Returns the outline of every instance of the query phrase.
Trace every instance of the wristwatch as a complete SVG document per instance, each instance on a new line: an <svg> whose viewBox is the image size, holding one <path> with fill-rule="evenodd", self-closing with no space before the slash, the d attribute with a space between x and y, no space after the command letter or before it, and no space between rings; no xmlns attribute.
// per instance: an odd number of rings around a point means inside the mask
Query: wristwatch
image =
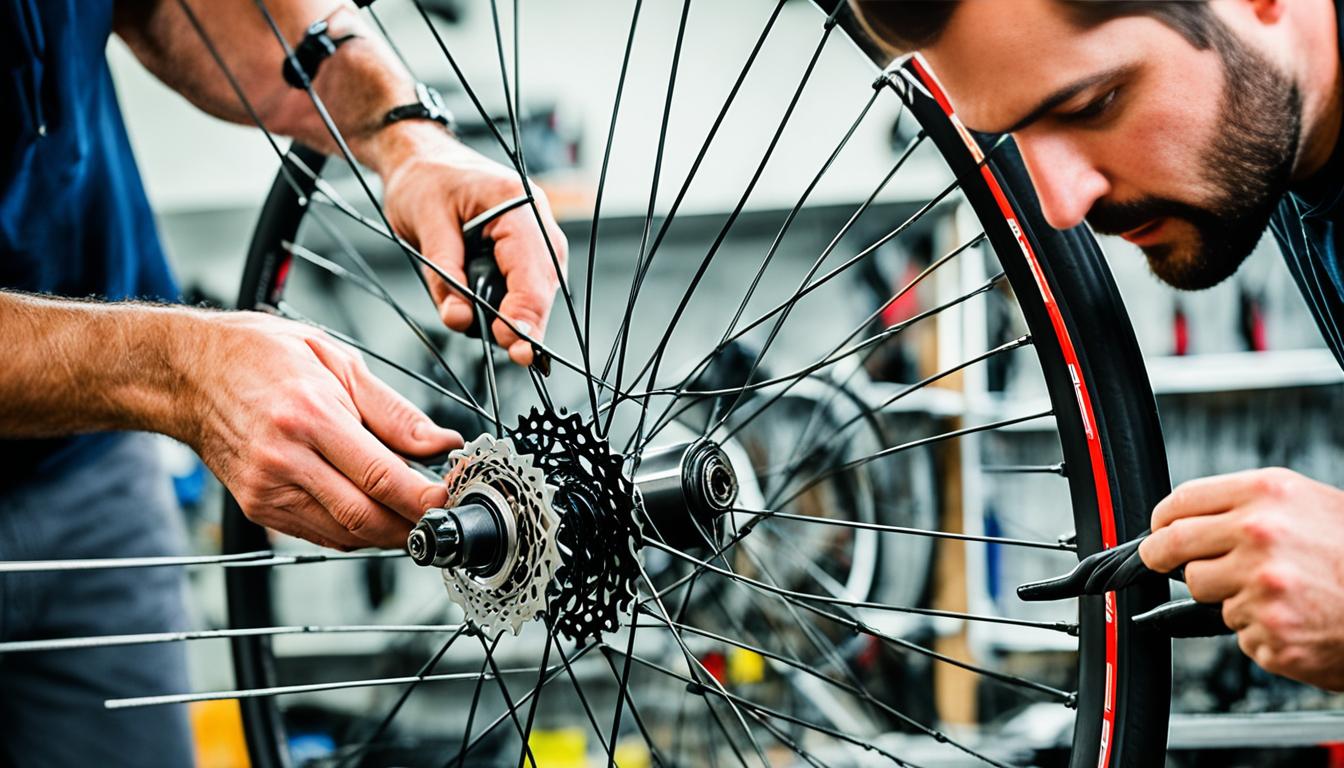
<svg viewBox="0 0 1344 768"><path fill-rule="evenodd" d="M384 118L384 126L408 119L425 119L440 123L449 131L453 131L455 123L452 113L445 105L441 95L437 90L419 81L415 87L417 102L398 106L388 111Z"/></svg>

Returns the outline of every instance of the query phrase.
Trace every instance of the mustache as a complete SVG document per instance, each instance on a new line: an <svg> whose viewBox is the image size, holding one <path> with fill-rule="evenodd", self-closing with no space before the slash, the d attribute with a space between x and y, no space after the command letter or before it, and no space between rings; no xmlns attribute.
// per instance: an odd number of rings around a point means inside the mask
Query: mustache
<svg viewBox="0 0 1344 768"><path fill-rule="evenodd" d="M1148 197L1121 203L1097 200L1085 218L1095 232L1108 235L1120 235L1161 218L1174 218L1183 219L1197 226L1204 225L1217 218L1207 210L1185 203L1165 198Z"/></svg>

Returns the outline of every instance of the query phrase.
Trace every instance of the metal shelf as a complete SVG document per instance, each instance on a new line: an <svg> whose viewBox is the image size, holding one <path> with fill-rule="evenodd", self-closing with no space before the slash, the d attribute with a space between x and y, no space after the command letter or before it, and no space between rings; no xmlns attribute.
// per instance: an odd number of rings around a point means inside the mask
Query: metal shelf
<svg viewBox="0 0 1344 768"><path fill-rule="evenodd" d="M1247 352L1197 355L1184 357L1157 357L1146 360L1150 381L1156 395L1206 393L1336 385L1344 382L1344 372L1331 353L1325 349L1304 349L1263 352Z"/></svg>

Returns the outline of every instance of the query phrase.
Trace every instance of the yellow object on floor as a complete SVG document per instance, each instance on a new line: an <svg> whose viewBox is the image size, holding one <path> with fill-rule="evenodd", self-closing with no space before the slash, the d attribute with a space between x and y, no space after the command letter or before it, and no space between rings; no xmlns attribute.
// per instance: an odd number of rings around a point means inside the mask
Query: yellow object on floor
<svg viewBox="0 0 1344 768"><path fill-rule="evenodd" d="M741 648L732 648L729 655L728 666L729 680L736 685L761 683L764 679L766 666L764 657L760 654L753 651Z"/></svg>
<svg viewBox="0 0 1344 768"><path fill-rule="evenodd" d="M197 768L250 768L250 764L239 703L236 699L196 702L189 705L189 715L192 729Z"/></svg>
<svg viewBox="0 0 1344 768"><path fill-rule="evenodd" d="M650 768L651 764L650 753L646 744L638 736L619 741L615 749L614 760L617 768Z"/></svg>
<svg viewBox="0 0 1344 768"><path fill-rule="evenodd" d="M538 768L589 768L586 756L586 732L579 728L564 728L552 730L534 729L530 735L528 743Z"/></svg>

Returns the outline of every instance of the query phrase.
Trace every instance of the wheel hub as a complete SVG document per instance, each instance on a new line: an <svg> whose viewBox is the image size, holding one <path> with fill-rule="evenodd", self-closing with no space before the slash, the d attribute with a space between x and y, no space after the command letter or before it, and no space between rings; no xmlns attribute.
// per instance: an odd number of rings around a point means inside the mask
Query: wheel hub
<svg viewBox="0 0 1344 768"><path fill-rule="evenodd" d="M674 548L691 549L712 545L715 520L732 509L740 486L730 460L717 443L701 440L646 452L632 481L624 470L625 460L580 416L533 409L501 440L485 434L450 455L447 508L429 510L408 536L407 548L416 564L441 568L450 599L462 606L468 620L488 634L506 628L519 633L522 624L544 613L562 635L577 642L616 630L632 608L642 570L639 558L647 527L655 538Z"/></svg>

